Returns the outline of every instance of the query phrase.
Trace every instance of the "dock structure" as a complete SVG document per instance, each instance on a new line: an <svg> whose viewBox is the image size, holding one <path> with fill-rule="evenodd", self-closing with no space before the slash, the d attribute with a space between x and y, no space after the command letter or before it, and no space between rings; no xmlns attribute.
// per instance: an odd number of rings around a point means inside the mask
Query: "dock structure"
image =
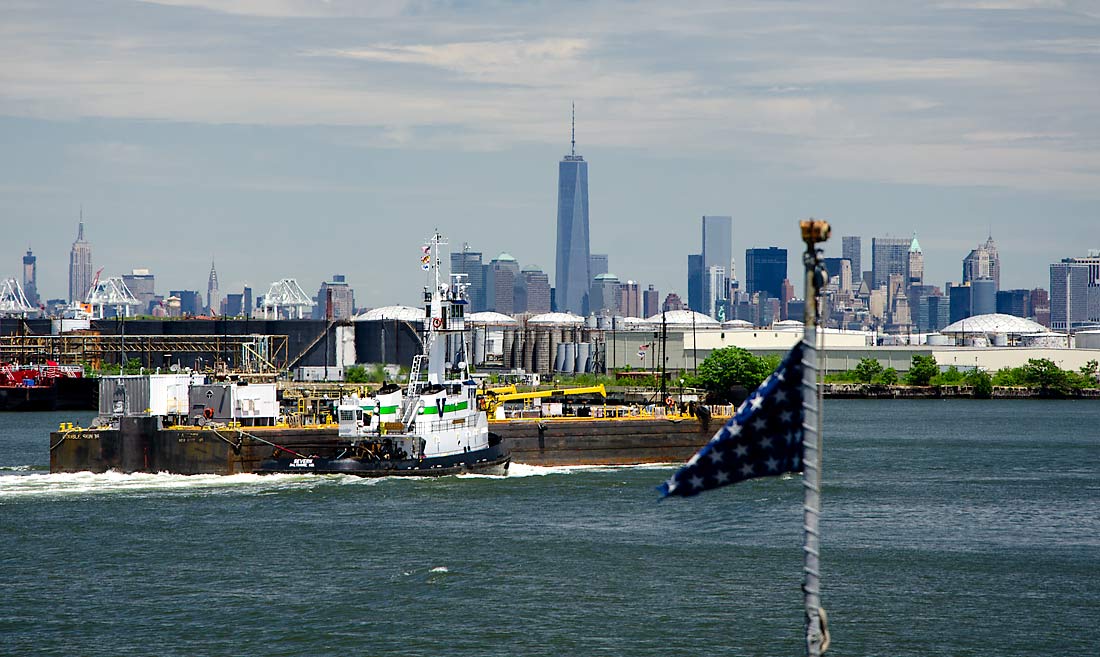
<svg viewBox="0 0 1100 657"><path fill-rule="evenodd" d="M56 335L0 335L0 362L44 362L48 360L64 364L88 364L94 366L120 363L126 359L138 359L147 369L168 368L174 364L199 370L212 368L216 363L231 371L259 373L275 373L284 368L288 361L288 337L283 335L108 335L90 332L72 332Z"/></svg>

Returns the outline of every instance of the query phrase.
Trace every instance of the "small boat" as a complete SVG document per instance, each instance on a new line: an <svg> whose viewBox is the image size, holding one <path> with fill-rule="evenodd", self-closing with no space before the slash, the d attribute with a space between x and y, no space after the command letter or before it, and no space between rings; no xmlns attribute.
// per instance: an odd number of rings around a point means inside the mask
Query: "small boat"
<svg viewBox="0 0 1100 657"><path fill-rule="evenodd" d="M425 309L423 351L414 358L407 385L388 384L371 395L347 397L336 407L340 438L348 439L333 458L298 453L285 447L276 447L272 457L259 463L258 473L282 473L349 474L368 477L395 476L437 476L467 473L506 475L511 458L498 435L490 433L487 413L478 403L478 388L469 371L464 336L468 281L465 274L451 274L449 283L440 279L440 247L448 243L437 232L423 248L422 262L434 283L424 287Z"/></svg>

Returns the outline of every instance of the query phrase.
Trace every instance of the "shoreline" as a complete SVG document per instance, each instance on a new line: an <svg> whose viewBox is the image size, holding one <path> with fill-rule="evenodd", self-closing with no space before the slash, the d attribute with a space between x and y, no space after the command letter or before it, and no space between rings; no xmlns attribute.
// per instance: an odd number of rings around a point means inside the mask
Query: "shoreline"
<svg viewBox="0 0 1100 657"><path fill-rule="evenodd" d="M973 386L914 386L871 384L832 383L822 385L824 397L828 399L974 399ZM1035 388L1009 387L994 386L990 399L1100 399L1100 389L1094 388L1074 390L1064 395Z"/></svg>

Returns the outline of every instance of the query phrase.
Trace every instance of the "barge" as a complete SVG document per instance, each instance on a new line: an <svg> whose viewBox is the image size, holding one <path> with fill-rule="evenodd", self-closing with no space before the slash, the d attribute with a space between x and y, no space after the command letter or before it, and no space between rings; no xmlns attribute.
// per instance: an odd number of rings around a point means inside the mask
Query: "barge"
<svg viewBox="0 0 1100 657"><path fill-rule="evenodd" d="M50 472L168 472L180 474L231 474L259 472L261 463L275 455L295 452L312 458L335 459L347 445L347 439L340 438L337 424L302 427L262 426L211 422L203 426L164 426L160 417L121 417L116 427L82 428L67 424L50 434ZM510 453L513 463L544 466L603 465L624 465L683 462L711 438L713 427L721 423L702 412L695 416L631 415L607 418L583 417L506 419L489 421L489 433L499 436L503 449Z"/></svg>

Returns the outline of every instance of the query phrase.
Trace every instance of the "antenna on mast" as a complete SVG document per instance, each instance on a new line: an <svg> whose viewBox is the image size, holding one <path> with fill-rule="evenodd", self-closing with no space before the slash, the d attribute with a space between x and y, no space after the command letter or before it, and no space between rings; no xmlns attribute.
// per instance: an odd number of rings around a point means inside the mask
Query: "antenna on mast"
<svg viewBox="0 0 1100 657"><path fill-rule="evenodd" d="M575 149L575 102L571 103L572 111L571 134L571 156L576 156Z"/></svg>

